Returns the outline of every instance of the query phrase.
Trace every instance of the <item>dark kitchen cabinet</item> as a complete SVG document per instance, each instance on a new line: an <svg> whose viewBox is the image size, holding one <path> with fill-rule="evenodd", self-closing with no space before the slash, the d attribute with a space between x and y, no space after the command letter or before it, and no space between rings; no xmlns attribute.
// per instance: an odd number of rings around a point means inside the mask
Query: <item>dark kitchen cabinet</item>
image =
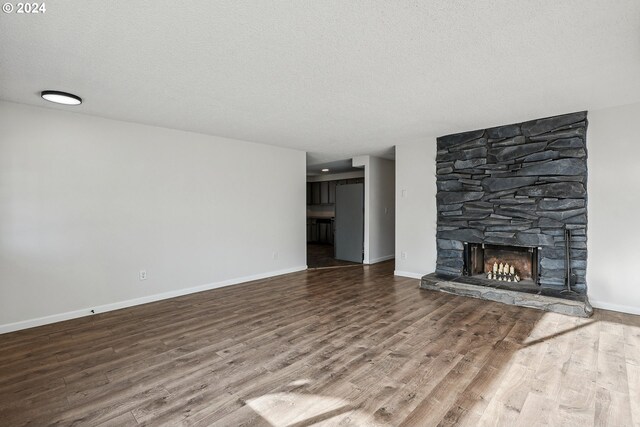
<svg viewBox="0 0 640 427"><path fill-rule="evenodd" d="M336 189L337 185L361 183L364 182L364 178L356 178L352 179L349 179L333 181L313 182L307 182L307 205L335 204L336 194Z"/></svg>
<svg viewBox="0 0 640 427"><path fill-rule="evenodd" d="M318 243L333 244L334 240L334 219L314 218L307 218L307 241L311 243Z"/></svg>
<svg viewBox="0 0 640 427"><path fill-rule="evenodd" d="M320 204L329 204L329 181L319 182L320 192Z"/></svg>
<svg viewBox="0 0 640 427"><path fill-rule="evenodd" d="M316 182L312 183L311 184L311 203L312 205L316 205L321 204L320 183Z"/></svg>
<svg viewBox="0 0 640 427"><path fill-rule="evenodd" d="M336 194L336 188L337 182L335 181L329 181L328 183L329 185L328 192L328 203L331 204L335 204Z"/></svg>

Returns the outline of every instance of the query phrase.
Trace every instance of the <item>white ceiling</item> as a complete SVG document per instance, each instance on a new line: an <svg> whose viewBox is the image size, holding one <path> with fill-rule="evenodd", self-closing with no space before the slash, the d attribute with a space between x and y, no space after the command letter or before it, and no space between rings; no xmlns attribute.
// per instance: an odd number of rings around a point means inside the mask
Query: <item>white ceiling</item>
<svg viewBox="0 0 640 427"><path fill-rule="evenodd" d="M209 2L76 0L48 2L45 15L0 14L0 99L282 146L309 151L309 164L318 164L362 154L387 155L393 145L438 135L586 109L594 109L640 101L640 0L629 0L357 1L331 0L305 1L215 1ZM65 90L82 96L86 102L80 107L57 107L36 96L43 89Z"/></svg>

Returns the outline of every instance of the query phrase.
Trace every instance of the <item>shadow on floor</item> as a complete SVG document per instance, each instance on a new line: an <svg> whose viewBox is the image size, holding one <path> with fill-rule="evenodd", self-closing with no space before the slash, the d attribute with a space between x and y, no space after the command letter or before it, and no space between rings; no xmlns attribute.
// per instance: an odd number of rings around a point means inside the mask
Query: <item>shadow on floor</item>
<svg viewBox="0 0 640 427"><path fill-rule="evenodd" d="M337 267L354 266L363 265L359 263L338 260L334 258L334 246L329 244L307 243L307 265L309 269L320 268L326 268Z"/></svg>

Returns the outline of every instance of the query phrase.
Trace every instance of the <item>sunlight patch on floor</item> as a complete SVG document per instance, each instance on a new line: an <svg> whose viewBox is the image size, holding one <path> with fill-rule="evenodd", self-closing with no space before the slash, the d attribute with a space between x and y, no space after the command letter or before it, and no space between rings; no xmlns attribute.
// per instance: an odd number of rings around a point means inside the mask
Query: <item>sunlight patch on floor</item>
<svg viewBox="0 0 640 427"><path fill-rule="evenodd" d="M529 346L539 344L544 342L548 343L559 338L564 339L565 335L568 336L575 334L581 334L588 333L586 328L595 326L596 322L593 318L581 318L568 316L556 313L545 313L535 325L527 337L520 343L525 346Z"/></svg>
<svg viewBox="0 0 640 427"><path fill-rule="evenodd" d="M247 401L248 405L265 420L274 427L281 427L299 424L319 426L332 425L373 426L378 425L373 418L354 408L348 400L327 396L286 392L269 394Z"/></svg>
<svg viewBox="0 0 640 427"><path fill-rule="evenodd" d="M311 380L304 378L306 379L303 379L295 380L289 383L288 386L291 387L303 386L311 383Z"/></svg>
<svg viewBox="0 0 640 427"><path fill-rule="evenodd" d="M590 408L589 387L595 379L595 375L586 375L592 372L598 348L599 321L592 318L577 318L554 313L545 313L533 324L519 323L498 346L501 351L502 362L491 367L494 381L486 381L480 394L481 398L471 405L465 416L463 425L483 426L496 425L519 425L531 416L536 417L540 415L535 413L543 408L555 411L553 416L563 420L586 416L583 406ZM578 384L575 389L566 384L569 379L571 384ZM581 390L579 384L586 384Z"/></svg>

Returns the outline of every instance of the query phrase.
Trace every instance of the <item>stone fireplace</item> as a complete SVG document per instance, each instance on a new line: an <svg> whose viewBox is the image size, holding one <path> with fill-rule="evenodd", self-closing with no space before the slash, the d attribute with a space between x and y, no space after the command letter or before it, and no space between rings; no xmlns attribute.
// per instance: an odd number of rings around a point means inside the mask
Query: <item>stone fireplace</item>
<svg viewBox="0 0 640 427"><path fill-rule="evenodd" d="M586 144L587 112L579 112L515 124L445 136L437 138L437 261L436 272L423 278L423 287L429 288L436 281L453 282L506 290L582 303L587 316L591 309L586 298L587 226L587 153ZM493 274L494 264L508 270L500 275Z"/></svg>

